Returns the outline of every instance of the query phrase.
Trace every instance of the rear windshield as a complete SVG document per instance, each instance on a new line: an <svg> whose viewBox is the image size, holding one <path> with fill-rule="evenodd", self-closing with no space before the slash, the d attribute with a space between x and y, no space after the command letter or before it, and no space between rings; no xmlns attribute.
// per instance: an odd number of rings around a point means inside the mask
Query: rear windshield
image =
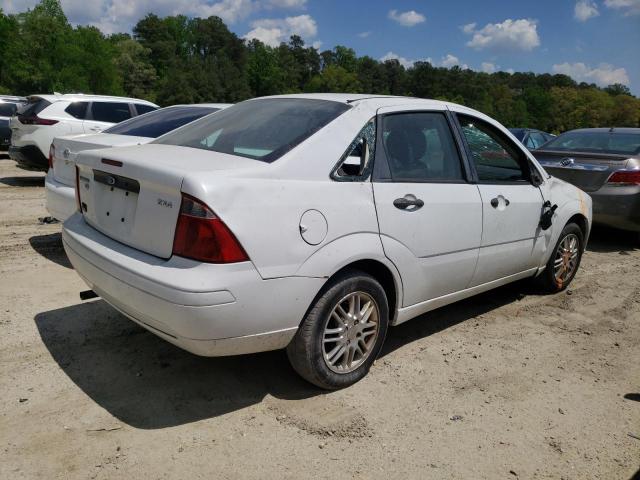
<svg viewBox="0 0 640 480"><path fill-rule="evenodd" d="M182 106L180 107L170 107L158 110L136 117L104 130L104 133L153 138L156 138L202 117L219 110L219 108L205 107Z"/></svg>
<svg viewBox="0 0 640 480"><path fill-rule="evenodd" d="M0 103L0 116L7 117L13 116L16 113L17 109L17 105L13 103Z"/></svg>
<svg viewBox="0 0 640 480"><path fill-rule="evenodd" d="M326 100L291 98L267 98L247 101L240 103L161 138L156 143L182 146L236 155L268 162L273 162L309 137L350 108L345 104Z"/></svg>
<svg viewBox="0 0 640 480"><path fill-rule="evenodd" d="M40 98L34 98L30 99L28 103L18 108L17 115L28 117L34 116L38 114L52 103L44 99Z"/></svg>
<svg viewBox="0 0 640 480"><path fill-rule="evenodd" d="M578 151L617 154L636 154L640 153L640 133L594 132L568 132L550 140L550 141L544 145L544 149L566 151Z"/></svg>

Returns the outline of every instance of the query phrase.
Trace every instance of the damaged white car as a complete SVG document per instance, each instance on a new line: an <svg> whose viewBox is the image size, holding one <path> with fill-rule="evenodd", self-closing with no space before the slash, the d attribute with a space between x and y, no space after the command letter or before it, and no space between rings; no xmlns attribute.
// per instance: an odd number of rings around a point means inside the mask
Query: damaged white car
<svg viewBox="0 0 640 480"><path fill-rule="evenodd" d="M305 379L327 390L348 386L364 377L380 351L388 329L431 310L515 280L534 276L548 292L564 289L577 273L591 226L591 198L576 187L549 176L523 146L502 126L479 112L453 104L421 99L338 94L276 96L249 100L195 122L147 145L83 152L77 160L77 213L64 223L63 242L70 261L92 290L128 317L173 344L200 355L223 356L285 348L293 366Z"/></svg>

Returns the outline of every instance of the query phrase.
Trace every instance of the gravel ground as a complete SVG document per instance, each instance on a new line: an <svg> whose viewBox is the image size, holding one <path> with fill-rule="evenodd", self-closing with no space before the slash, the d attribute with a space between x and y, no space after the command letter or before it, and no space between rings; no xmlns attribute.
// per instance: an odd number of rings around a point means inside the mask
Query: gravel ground
<svg viewBox="0 0 640 480"><path fill-rule="evenodd" d="M596 231L571 290L552 296L539 296L525 283L514 284L444 308L392 329L382 354L365 380L344 391L326 393L311 387L294 374L283 351L229 358L200 358L173 347L124 318L100 299L80 303L78 292L87 288L71 268L61 245L60 224L41 224L37 218L46 216L42 175L18 170L12 161L0 158L0 478L128 479L133 478L244 478L251 479L346 478L629 479L640 476L640 250L636 238L620 232Z"/></svg>

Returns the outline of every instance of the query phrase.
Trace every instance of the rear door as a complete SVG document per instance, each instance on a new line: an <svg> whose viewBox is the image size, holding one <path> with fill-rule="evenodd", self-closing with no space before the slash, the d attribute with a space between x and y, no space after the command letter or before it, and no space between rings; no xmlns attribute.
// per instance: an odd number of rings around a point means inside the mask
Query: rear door
<svg viewBox="0 0 640 480"><path fill-rule="evenodd" d="M86 120L84 122L84 129L85 133L98 133L114 124L124 121L132 117L133 113L130 104L126 102L107 102L95 101L90 104L90 110Z"/></svg>
<svg viewBox="0 0 640 480"><path fill-rule="evenodd" d="M441 111L412 111L386 108L380 110L378 118L378 131L373 188L382 242L386 256L391 259L400 271L404 289L403 307L466 289L475 270L481 238L482 220L482 205L477 186L468 182L468 172L451 129L448 113Z"/></svg>
<svg viewBox="0 0 640 480"><path fill-rule="evenodd" d="M477 180L482 202L483 225L481 245L477 268L470 286L475 286L528 270L539 265L544 251L544 240L539 225L544 200L540 189L534 185L530 162L524 151L497 127L472 115L458 113L456 115Z"/></svg>

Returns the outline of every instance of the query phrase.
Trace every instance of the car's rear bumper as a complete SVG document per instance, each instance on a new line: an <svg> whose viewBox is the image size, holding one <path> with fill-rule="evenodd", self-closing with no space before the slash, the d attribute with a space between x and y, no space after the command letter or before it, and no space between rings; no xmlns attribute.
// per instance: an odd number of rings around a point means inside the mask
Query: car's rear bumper
<svg viewBox="0 0 640 480"><path fill-rule="evenodd" d="M640 232L640 186L605 186L596 192L590 193L593 200L593 223L621 229Z"/></svg>
<svg viewBox="0 0 640 480"><path fill-rule="evenodd" d="M65 222L63 229L63 244L72 265L89 286L106 301L137 323L170 342L193 353L208 356L232 355L278 349L286 346L293 337L309 305L325 280L317 278L293 277L263 280L251 262L221 265L202 263L175 256L167 260L152 256L124 245L100 233L85 223L81 213L76 213Z"/></svg>
<svg viewBox="0 0 640 480"><path fill-rule="evenodd" d="M26 170L39 171L47 171L48 167L48 160L36 145L17 146L11 145L8 151L10 157L17 162L18 166Z"/></svg>
<svg viewBox="0 0 640 480"><path fill-rule="evenodd" d="M75 188L61 183L54 178L50 169L45 178L45 187L46 207L51 216L61 221L65 221L69 217L74 214L77 209L75 195Z"/></svg>

